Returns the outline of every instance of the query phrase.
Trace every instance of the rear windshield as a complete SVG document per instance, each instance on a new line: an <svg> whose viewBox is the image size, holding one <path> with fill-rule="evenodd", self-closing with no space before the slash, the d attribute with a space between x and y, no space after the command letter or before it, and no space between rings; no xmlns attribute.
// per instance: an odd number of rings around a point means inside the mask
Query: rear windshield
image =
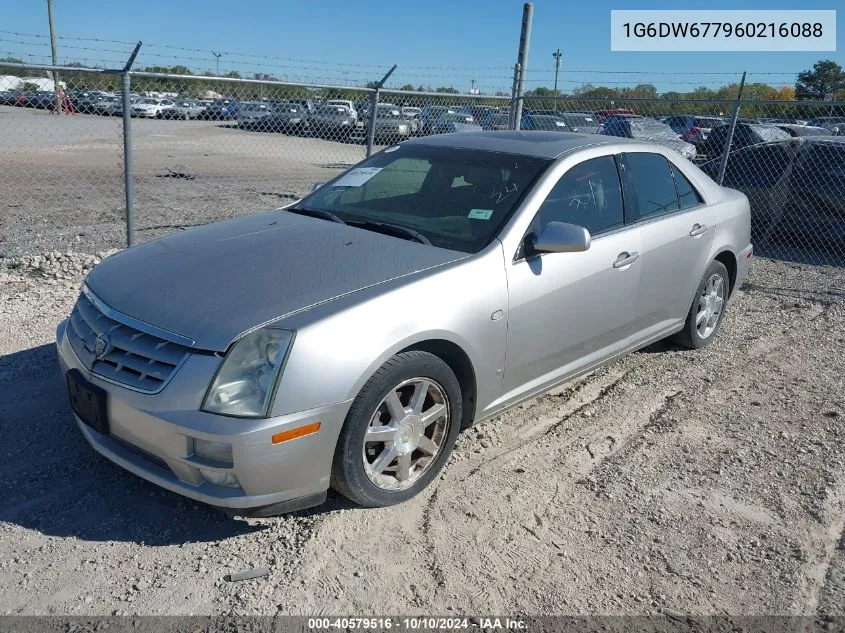
<svg viewBox="0 0 845 633"><path fill-rule="evenodd" d="M471 253L479 251L495 237L539 175L551 161L545 159L485 151L420 145L399 145L375 155L303 199L297 206L331 212L344 221L374 221L394 224L418 231L430 240L434 246Z"/></svg>

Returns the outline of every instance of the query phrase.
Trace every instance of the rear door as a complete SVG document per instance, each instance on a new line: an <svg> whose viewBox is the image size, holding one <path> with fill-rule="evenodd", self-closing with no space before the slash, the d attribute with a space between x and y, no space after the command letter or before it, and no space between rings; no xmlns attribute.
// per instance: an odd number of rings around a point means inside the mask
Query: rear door
<svg viewBox="0 0 845 633"><path fill-rule="evenodd" d="M705 204L702 196L678 167L660 153L635 152L622 154L619 159L622 167L626 209L626 223L634 228L641 242L641 280L639 294L636 301L637 328L645 338L675 326L686 317L694 293L706 268L715 232L715 210Z"/></svg>

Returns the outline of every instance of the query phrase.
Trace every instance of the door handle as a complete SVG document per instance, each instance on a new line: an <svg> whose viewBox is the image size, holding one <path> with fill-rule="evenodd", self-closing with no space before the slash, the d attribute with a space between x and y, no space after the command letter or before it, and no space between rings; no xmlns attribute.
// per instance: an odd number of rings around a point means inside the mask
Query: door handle
<svg viewBox="0 0 845 633"><path fill-rule="evenodd" d="M638 252L621 252L617 257L613 264L613 267L618 269L625 268L629 266L638 260L639 256Z"/></svg>
<svg viewBox="0 0 845 633"><path fill-rule="evenodd" d="M702 235L706 232L708 227L703 224L695 223L689 233L690 237L698 237Z"/></svg>

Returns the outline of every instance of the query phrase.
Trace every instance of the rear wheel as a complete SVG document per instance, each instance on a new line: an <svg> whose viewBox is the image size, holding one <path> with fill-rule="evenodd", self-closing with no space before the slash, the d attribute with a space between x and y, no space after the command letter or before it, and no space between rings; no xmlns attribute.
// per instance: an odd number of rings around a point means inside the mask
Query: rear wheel
<svg viewBox="0 0 845 633"><path fill-rule="evenodd" d="M369 507L387 506L409 499L429 485L443 467L453 447L460 429L461 411L461 390L457 379L447 364L438 357L427 352L413 351L398 354L386 362L363 387L351 406L339 438L333 463L332 484L336 490L358 504Z"/></svg>
<svg viewBox="0 0 845 633"><path fill-rule="evenodd" d="M725 266L719 261L713 261L705 273L692 302L683 330L674 336L672 340L679 344L692 349L699 349L707 346L712 342L721 326L723 321L730 291L730 284L728 272Z"/></svg>

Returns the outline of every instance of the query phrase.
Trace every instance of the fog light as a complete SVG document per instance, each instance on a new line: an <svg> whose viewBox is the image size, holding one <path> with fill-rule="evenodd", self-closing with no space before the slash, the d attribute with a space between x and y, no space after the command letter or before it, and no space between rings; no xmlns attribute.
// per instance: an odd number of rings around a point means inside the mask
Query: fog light
<svg viewBox="0 0 845 633"><path fill-rule="evenodd" d="M200 474L209 482L216 485L234 488L239 488L240 486L238 479L234 474L227 472L209 471L211 470L200 469Z"/></svg>
<svg viewBox="0 0 845 633"><path fill-rule="evenodd" d="M231 467L233 464L232 445L227 443L213 442L195 438L193 451L195 456L223 466Z"/></svg>

